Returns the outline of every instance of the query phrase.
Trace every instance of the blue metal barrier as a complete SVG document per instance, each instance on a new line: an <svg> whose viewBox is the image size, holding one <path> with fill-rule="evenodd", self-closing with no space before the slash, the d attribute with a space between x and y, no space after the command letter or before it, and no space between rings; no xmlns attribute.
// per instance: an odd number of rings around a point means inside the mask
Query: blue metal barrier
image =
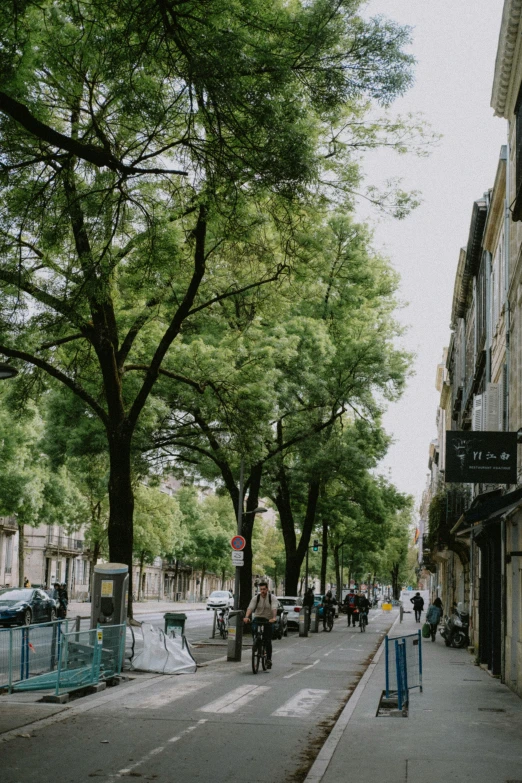
<svg viewBox="0 0 522 783"><path fill-rule="evenodd" d="M385 636L385 679L386 697L389 698L390 694L406 689L406 701L409 690L418 687L422 693L422 640L420 629L417 633L394 637Z"/></svg>

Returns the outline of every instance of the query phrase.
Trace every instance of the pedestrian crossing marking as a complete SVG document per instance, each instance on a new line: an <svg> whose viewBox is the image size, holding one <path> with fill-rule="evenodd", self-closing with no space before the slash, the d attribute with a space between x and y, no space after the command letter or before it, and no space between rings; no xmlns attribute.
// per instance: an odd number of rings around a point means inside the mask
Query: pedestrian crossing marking
<svg viewBox="0 0 522 783"><path fill-rule="evenodd" d="M278 709L272 713L272 717L293 717L300 718L307 717L328 694L330 690L312 689L302 689Z"/></svg>
<svg viewBox="0 0 522 783"><path fill-rule="evenodd" d="M224 696L200 708L200 711L223 714L224 713L233 713L241 708L257 697L270 690L269 686L242 685Z"/></svg>
<svg viewBox="0 0 522 783"><path fill-rule="evenodd" d="M172 684L172 686L144 698L138 697L139 704L137 706L144 709L155 709L169 704L174 701L193 694L205 687L211 684L211 680L206 681L188 682L177 682ZM128 708L135 708L134 705Z"/></svg>

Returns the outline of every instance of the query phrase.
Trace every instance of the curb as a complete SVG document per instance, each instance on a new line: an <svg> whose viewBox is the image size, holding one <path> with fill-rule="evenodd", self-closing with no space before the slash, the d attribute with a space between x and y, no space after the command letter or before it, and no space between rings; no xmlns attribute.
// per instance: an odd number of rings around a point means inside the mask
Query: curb
<svg viewBox="0 0 522 783"><path fill-rule="evenodd" d="M358 702L369 680L375 671L385 647L385 640L383 639L374 657L349 698L344 708L309 771L303 783L321 783L336 749L349 722L354 712ZM399 614L386 635L390 634L400 620Z"/></svg>

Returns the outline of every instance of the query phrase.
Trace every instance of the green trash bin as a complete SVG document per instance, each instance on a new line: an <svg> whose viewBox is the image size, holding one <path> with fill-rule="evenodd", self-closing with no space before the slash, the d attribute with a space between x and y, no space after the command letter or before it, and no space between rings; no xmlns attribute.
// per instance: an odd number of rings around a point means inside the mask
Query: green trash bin
<svg viewBox="0 0 522 783"><path fill-rule="evenodd" d="M169 630L174 630L176 634L184 635L185 622L187 618L187 615L183 613L174 613L168 612L164 615L165 623L165 634L168 634Z"/></svg>

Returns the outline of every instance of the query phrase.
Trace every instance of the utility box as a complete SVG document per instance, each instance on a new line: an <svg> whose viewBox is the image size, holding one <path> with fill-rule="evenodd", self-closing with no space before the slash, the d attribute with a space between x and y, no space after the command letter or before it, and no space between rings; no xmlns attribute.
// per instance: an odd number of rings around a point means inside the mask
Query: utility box
<svg viewBox="0 0 522 783"><path fill-rule="evenodd" d="M309 607L302 607L299 614L299 637L308 637L309 619Z"/></svg>
<svg viewBox="0 0 522 783"><path fill-rule="evenodd" d="M319 606L315 606L311 608L310 619L310 632L314 633L318 633L319 629Z"/></svg>
<svg viewBox="0 0 522 783"><path fill-rule="evenodd" d="M128 566L120 563L107 563L94 566L92 584L91 623L91 628L95 628L99 625L118 625L126 623L128 582L129 582Z"/></svg>
<svg viewBox="0 0 522 783"><path fill-rule="evenodd" d="M172 630L178 635L184 635L184 631L187 615L183 613L173 613L169 612L164 615L165 625L165 634Z"/></svg>
<svg viewBox="0 0 522 783"><path fill-rule="evenodd" d="M241 610L234 610L229 613L228 641L227 648L227 661L241 661L243 632L244 622L243 624L244 612Z"/></svg>

